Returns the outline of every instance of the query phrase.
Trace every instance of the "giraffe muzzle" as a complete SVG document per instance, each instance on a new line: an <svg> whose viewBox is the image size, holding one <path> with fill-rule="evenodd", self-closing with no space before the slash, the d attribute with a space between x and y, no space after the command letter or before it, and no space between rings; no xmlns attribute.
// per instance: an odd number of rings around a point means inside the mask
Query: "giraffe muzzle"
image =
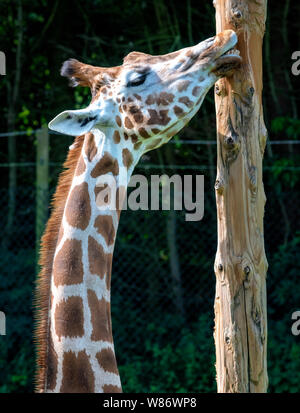
<svg viewBox="0 0 300 413"><path fill-rule="evenodd" d="M238 41L237 36L235 32L231 30L226 30L216 35L214 43L211 48L215 51L214 63L211 72L220 77L226 75L232 75L233 71L239 68L242 61L239 50L235 48Z"/></svg>
<svg viewBox="0 0 300 413"><path fill-rule="evenodd" d="M205 40L190 49L185 55L188 56L188 60L180 67L180 72L185 72L194 67L197 68L199 66L220 77L221 76L227 75L235 69L238 68L241 63L241 58L238 50L234 48L238 41L236 33L232 30L225 30L215 36Z"/></svg>

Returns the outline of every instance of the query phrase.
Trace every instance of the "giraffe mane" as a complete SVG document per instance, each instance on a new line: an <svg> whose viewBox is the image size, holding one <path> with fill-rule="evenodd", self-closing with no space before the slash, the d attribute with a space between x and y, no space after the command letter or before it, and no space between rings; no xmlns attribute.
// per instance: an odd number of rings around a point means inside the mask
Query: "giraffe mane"
<svg viewBox="0 0 300 413"><path fill-rule="evenodd" d="M41 249L39 262L41 269L37 278L34 301L35 315L35 323L34 340L36 344L37 352L37 366L35 376L35 388L36 392L41 392L44 390L47 371L47 349L48 325L50 298L51 277L53 261L58 238L59 231L62 219L67 196L69 191L83 144L85 135L81 135L76 138L72 147L63 166L64 170L61 172L56 190L51 203L53 209L41 241Z"/></svg>

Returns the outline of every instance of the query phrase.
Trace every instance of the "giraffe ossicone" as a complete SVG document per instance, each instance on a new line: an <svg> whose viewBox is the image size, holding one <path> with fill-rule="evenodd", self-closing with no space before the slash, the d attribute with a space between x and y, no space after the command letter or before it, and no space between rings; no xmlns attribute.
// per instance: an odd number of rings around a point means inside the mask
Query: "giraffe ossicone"
<svg viewBox="0 0 300 413"><path fill-rule="evenodd" d="M135 51L128 55L121 66L110 68L94 67L72 59L64 63L61 74L69 78L73 86L87 86L91 88L92 100L86 109L64 111L49 123L50 129L77 137L70 149L54 198L53 210L42 241L41 265L42 269L38 279L36 298L37 310L36 316L37 320L36 336L38 351L37 392L121 392L121 385L114 349L110 310L110 281L113 251L122 204L126 194L126 188L134 167L143 154L168 142L197 112L207 92L220 77L229 73L240 65L239 53L233 48L237 42L237 36L233 31L227 30L192 47L160 56L153 56ZM116 208L110 208L106 202L112 192L110 181L115 181Z"/></svg>

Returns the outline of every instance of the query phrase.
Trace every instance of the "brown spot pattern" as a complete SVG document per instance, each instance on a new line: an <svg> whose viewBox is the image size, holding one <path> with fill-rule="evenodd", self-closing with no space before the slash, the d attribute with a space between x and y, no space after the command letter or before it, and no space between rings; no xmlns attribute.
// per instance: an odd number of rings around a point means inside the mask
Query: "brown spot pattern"
<svg viewBox="0 0 300 413"><path fill-rule="evenodd" d="M197 86L195 86L192 91L192 95L196 97L200 95L201 89L201 87Z"/></svg>
<svg viewBox="0 0 300 413"><path fill-rule="evenodd" d="M96 294L93 290L88 289L88 302L91 312L91 321L93 329L92 331L91 340L96 341L101 341L99 340L105 341L112 342L110 314L110 304L103 298L99 301Z"/></svg>
<svg viewBox="0 0 300 413"><path fill-rule="evenodd" d="M64 166L64 170L60 176L58 186L53 199L53 210L50 218L42 241L41 258L41 271L37 280L37 287L35 297L39 321L35 328L35 337L37 345L37 361L36 382L35 391L40 393L45 391L45 386L47 379L47 357L49 346L49 330L48 326L49 314L49 296L51 293L51 279L53 275L53 268L55 251L57 246L57 239L63 216L66 203L66 194L69 193L74 175L84 144L84 134L75 138L72 149L68 152L68 156Z"/></svg>
<svg viewBox="0 0 300 413"><path fill-rule="evenodd" d="M133 161L133 157L130 151L126 148L122 150L122 157L124 166L128 168L132 165Z"/></svg>
<svg viewBox="0 0 300 413"><path fill-rule="evenodd" d="M155 100L153 96L152 95L148 95L146 101L144 102L148 105L154 104L155 102Z"/></svg>
<svg viewBox="0 0 300 413"><path fill-rule="evenodd" d="M84 323L83 306L82 297L72 296L62 301L56 306L55 313L55 327L56 333L59 338L64 337L82 337L84 334Z"/></svg>
<svg viewBox="0 0 300 413"><path fill-rule="evenodd" d="M90 364L89 358L85 351L79 351L77 355L71 351L64 353L62 371L63 369L62 380L62 384L60 390L61 393L94 393L95 387L94 383L95 381L94 374L92 368Z"/></svg>
<svg viewBox="0 0 300 413"><path fill-rule="evenodd" d="M76 170L75 175L78 176L82 174L85 170L86 168L85 162L82 155L80 155L76 168Z"/></svg>
<svg viewBox="0 0 300 413"><path fill-rule="evenodd" d="M177 90L180 92L185 91L188 87L190 83L190 81L186 80L185 81L181 81L177 86Z"/></svg>
<svg viewBox="0 0 300 413"><path fill-rule="evenodd" d="M108 184L106 183L104 184L103 184L100 186L95 186L94 192L95 194L95 198L97 202L97 197L99 193L108 187ZM105 202L109 201L108 200L108 194L106 199L106 196L105 198Z"/></svg>
<svg viewBox="0 0 300 413"><path fill-rule="evenodd" d="M113 255L112 254L108 254L107 263L107 269L106 284L107 290L110 290L111 284L111 279L112 263L112 259Z"/></svg>
<svg viewBox="0 0 300 413"><path fill-rule="evenodd" d="M115 231L112 217L109 215L99 215L95 220L94 226L97 230L97 232L103 236L107 245L109 246L109 245L113 244L115 235Z"/></svg>
<svg viewBox="0 0 300 413"><path fill-rule="evenodd" d="M140 142L135 143L134 145L134 149L137 150L139 149L142 144L141 140Z"/></svg>
<svg viewBox="0 0 300 413"><path fill-rule="evenodd" d="M184 113L183 109L176 105L175 107L174 105L174 112L177 117L178 115L178 117L183 115Z"/></svg>
<svg viewBox="0 0 300 413"><path fill-rule="evenodd" d="M121 119L117 114L116 118L116 122L119 127L121 127L122 124Z"/></svg>
<svg viewBox="0 0 300 413"><path fill-rule="evenodd" d="M118 370L115 355L111 348L105 348L107 349L102 349L100 352L96 353L96 357L99 364L105 371L110 372L115 374L119 374Z"/></svg>
<svg viewBox="0 0 300 413"><path fill-rule="evenodd" d="M143 115L141 111L138 107L134 106L130 107L130 112L133 116L134 119L136 123L142 123L144 119Z"/></svg>
<svg viewBox="0 0 300 413"><path fill-rule="evenodd" d="M146 139L150 137L150 136L146 130L144 129L146 128L139 128L138 131L140 135L141 136Z"/></svg>
<svg viewBox="0 0 300 413"><path fill-rule="evenodd" d="M107 272L108 266L108 259L110 254L106 254L103 249L102 245L97 242L92 236L89 236L88 241L88 249L89 267L91 274L95 274L97 275L102 279Z"/></svg>
<svg viewBox="0 0 300 413"><path fill-rule="evenodd" d="M167 125L171 119L167 116L168 112L168 110L160 110L158 113L156 110L150 109L147 111L149 112L150 118L147 123L148 123L148 125L156 124L161 125Z"/></svg>
<svg viewBox="0 0 300 413"><path fill-rule="evenodd" d="M106 393L122 393L122 389L117 386L111 385L103 385L103 392Z"/></svg>
<svg viewBox="0 0 300 413"><path fill-rule="evenodd" d="M105 152L103 156L97 164L96 164L91 173L92 178L97 178L98 176L106 174L110 172L112 172L114 176L118 175L119 171L119 168L117 159L113 158L108 152Z"/></svg>
<svg viewBox="0 0 300 413"><path fill-rule="evenodd" d="M127 116L125 119L125 122L124 123L126 128L131 129L133 128L133 125L131 121Z"/></svg>
<svg viewBox="0 0 300 413"><path fill-rule="evenodd" d="M118 144L120 141L120 133L116 130L115 130L113 135L113 139L116 144Z"/></svg>
<svg viewBox="0 0 300 413"><path fill-rule="evenodd" d="M131 138L132 143L136 143L138 139L137 135L135 134L133 134L130 136Z"/></svg>
<svg viewBox="0 0 300 413"><path fill-rule="evenodd" d="M51 334L49 334L49 341L47 359L47 389L50 390L54 390L55 386L56 386L57 368L58 362L57 358L57 354L54 348L54 344L53 343Z"/></svg>
<svg viewBox="0 0 300 413"><path fill-rule="evenodd" d="M168 105L173 102L174 98L174 95L170 93L165 92L161 92L157 98L156 101L157 105Z"/></svg>
<svg viewBox="0 0 300 413"><path fill-rule="evenodd" d="M86 134L84 148L85 146L85 152L89 161L92 161L97 152L97 148L94 140L94 136L93 133L90 132Z"/></svg>
<svg viewBox="0 0 300 413"><path fill-rule="evenodd" d="M191 107L193 106L193 102L186 96L182 97L180 97L179 100L179 102L184 104L185 105L190 108Z"/></svg>
<svg viewBox="0 0 300 413"><path fill-rule="evenodd" d="M83 230L85 230L89 224L91 213L90 199L88 189L88 185L85 181L83 183L74 187L70 195L66 208L66 218L69 224L74 227Z"/></svg>
<svg viewBox="0 0 300 413"><path fill-rule="evenodd" d="M82 248L81 241L74 239L67 239L64 243L62 247L57 254L55 258L53 268L53 272L54 282L56 286L61 285L67 285L80 284L83 280Z"/></svg>

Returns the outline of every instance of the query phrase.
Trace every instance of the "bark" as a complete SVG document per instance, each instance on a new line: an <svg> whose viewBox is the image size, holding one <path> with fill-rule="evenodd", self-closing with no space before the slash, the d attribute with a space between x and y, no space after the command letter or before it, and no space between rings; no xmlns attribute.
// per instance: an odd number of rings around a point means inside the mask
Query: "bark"
<svg viewBox="0 0 300 413"><path fill-rule="evenodd" d="M216 285L215 308L215 326L216 364L218 392L266 392L268 383L267 370L267 324L266 301L266 280L267 262L264 248L263 225L264 206L266 201L262 179L262 162L267 135L264 123L261 98L262 86L262 41L265 29L266 7L267 0L215 0L217 33L227 28L235 30L239 39L237 47L240 51L243 61L241 68L232 77L219 80L216 88L217 140L217 179L215 184L218 222L218 245L215 263Z"/></svg>

